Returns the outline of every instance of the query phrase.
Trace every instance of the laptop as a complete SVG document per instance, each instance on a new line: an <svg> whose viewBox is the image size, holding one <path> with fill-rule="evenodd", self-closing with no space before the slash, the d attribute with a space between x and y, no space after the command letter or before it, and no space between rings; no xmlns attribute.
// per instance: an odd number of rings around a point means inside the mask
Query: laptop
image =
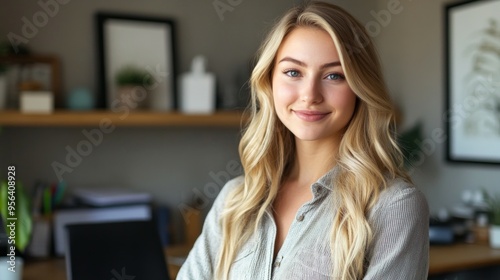
<svg viewBox="0 0 500 280"><path fill-rule="evenodd" d="M163 250L157 229L152 221L128 221L126 222L116 222L81 224L73 224L66 226L67 232L67 245L66 258L67 280L139 280L143 279L152 280L170 280Z"/></svg>

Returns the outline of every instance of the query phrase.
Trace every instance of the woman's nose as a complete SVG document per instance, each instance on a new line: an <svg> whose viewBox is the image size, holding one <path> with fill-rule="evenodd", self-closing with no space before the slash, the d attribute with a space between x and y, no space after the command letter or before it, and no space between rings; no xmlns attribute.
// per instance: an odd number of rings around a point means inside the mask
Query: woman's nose
<svg viewBox="0 0 500 280"><path fill-rule="evenodd" d="M323 95L322 95L320 82L315 79L306 80L301 91L300 96L300 101L313 104L322 102L323 100Z"/></svg>

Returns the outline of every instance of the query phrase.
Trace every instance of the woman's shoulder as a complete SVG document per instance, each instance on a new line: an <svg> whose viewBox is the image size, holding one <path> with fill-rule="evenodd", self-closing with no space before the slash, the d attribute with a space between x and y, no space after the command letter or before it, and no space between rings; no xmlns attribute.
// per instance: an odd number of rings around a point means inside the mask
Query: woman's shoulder
<svg viewBox="0 0 500 280"><path fill-rule="evenodd" d="M244 180L243 176L238 176L228 181L223 185L212 204L211 211L213 211L216 216L220 214L223 210L225 206L227 198L232 192L234 190L240 186L242 186L242 184Z"/></svg>
<svg viewBox="0 0 500 280"><path fill-rule="evenodd" d="M221 194L225 194L225 195L235 189L242 186L242 185L244 181L244 176L242 175L239 176L229 180L224 186L221 191Z"/></svg>
<svg viewBox="0 0 500 280"><path fill-rule="evenodd" d="M410 211L411 212L428 212L428 205L425 196L416 186L404 179L397 177L398 178L389 179L387 183L387 187L380 193L379 198L372 211L383 215L383 212L388 211L401 211L402 213Z"/></svg>
<svg viewBox="0 0 500 280"><path fill-rule="evenodd" d="M218 195L215 202L217 205L217 201L221 207L228 195L237 188L242 186L244 181L244 176L242 175L231 179L225 183Z"/></svg>

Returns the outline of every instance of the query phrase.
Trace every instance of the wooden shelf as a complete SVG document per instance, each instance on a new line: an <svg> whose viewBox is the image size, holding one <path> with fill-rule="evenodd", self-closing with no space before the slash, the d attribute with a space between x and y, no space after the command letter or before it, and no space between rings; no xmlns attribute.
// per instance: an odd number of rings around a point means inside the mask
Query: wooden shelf
<svg viewBox="0 0 500 280"><path fill-rule="evenodd" d="M25 114L15 110L7 110L5 111L0 111L0 126L19 127L33 127L46 126L59 127L92 126L99 126L102 122L119 126L180 126L203 127L241 127L242 111L222 111L207 115L188 115L176 112L134 111L127 115L126 113L115 113L107 110L89 111L80 111L58 110L51 114Z"/></svg>

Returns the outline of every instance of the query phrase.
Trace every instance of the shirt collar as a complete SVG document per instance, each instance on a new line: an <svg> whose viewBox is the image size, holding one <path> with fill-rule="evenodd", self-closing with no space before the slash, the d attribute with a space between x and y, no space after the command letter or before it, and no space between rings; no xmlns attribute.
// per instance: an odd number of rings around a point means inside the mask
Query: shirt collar
<svg viewBox="0 0 500 280"><path fill-rule="evenodd" d="M331 191L333 190L333 180L337 175L339 171L339 169L338 165L336 165L331 169L324 175L316 181L317 182L313 185L317 185L327 189Z"/></svg>

